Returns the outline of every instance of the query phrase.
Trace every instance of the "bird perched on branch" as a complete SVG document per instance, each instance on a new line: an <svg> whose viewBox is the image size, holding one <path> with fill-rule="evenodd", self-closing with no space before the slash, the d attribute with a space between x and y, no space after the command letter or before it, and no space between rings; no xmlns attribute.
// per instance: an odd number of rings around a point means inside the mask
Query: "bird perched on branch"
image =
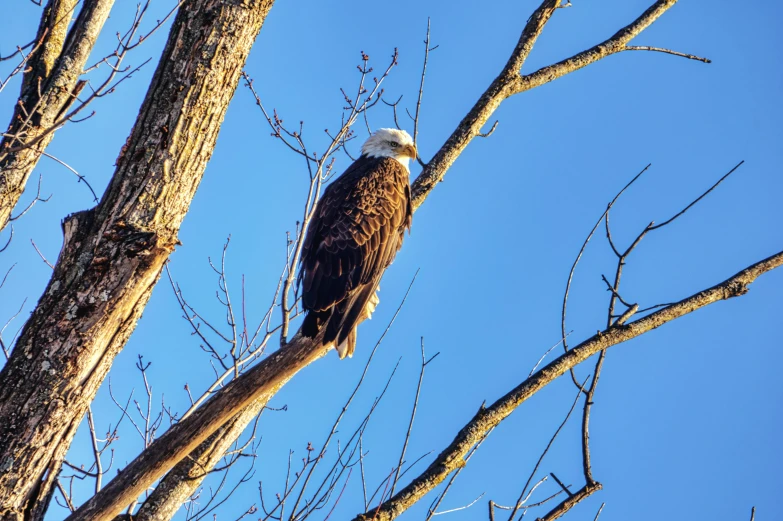
<svg viewBox="0 0 783 521"><path fill-rule="evenodd" d="M356 328L361 321L371 317L379 301L377 294L381 277L401 247L405 230L410 229L412 212L408 162L418 156L410 134L396 129L379 129L363 144L361 156L341 175L325 189L309 224L303 247L299 279L302 290L302 301L306 314L301 331L304 336L314 338L323 330L323 345L333 344L341 358L352 356L356 343Z"/></svg>

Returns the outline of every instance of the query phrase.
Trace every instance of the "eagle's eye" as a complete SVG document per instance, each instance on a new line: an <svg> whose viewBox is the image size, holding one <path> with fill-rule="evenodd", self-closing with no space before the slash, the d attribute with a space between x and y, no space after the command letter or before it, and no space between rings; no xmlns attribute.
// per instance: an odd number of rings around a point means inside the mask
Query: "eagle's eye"
<svg viewBox="0 0 783 521"><path fill-rule="evenodd" d="M397 148L399 145L400 144L394 141L391 141L387 143L393 148Z"/></svg>

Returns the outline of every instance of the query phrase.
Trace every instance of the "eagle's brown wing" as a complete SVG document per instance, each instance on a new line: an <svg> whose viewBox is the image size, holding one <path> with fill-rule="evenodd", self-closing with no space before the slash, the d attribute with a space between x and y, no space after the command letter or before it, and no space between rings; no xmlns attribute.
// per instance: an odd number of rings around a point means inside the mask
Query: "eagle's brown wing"
<svg viewBox="0 0 783 521"><path fill-rule="evenodd" d="M352 333L375 290L385 269L393 260L402 243L404 230L410 228L412 213L408 171L393 158L368 158L363 155L325 190L309 226L303 247L300 277L301 282L303 306L308 313L302 328L303 334L314 337L325 324L324 343L335 341L339 345Z"/></svg>

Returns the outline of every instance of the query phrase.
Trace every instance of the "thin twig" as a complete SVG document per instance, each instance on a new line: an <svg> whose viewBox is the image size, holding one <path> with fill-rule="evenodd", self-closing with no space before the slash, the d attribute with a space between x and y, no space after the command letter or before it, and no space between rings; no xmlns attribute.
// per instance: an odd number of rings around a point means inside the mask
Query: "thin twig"
<svg viewBox="0 0 783 521"><path fill-rule="evenodd" d="M420 114L422 100L428 60L429 52L436 49L438 46L430 48L430 29L431 21L429 16L427 22L427 29L424 44L425 49L419 88L416 106L415 115L413 119L414 125L413 137L414 145L418 150L418 137ZM422 167L426 166L418 155L416 159ZM396 112L396 103L395 106L394 118L398 128Z"/></svg>
<svg viewBox="0 0 783 521"><path fill-rule="evenodd" d="M626 51L651 51L664 53L673 55L693 60L700 61L704 63L713 63L710 59L690 54L684 53L664 48L648 46L625 46L623 50Z"/></svg>
<svg viewBox="0 0 783 521"><path fill-rule="evenodd" d="M742 160L727 173L723 176L707 190L704 192L682 210L666 221L657 225L652 226L649 230L654 230L666 226L685 213L716 188L726 179L740 167L744 164L744 160Z"/></svg>
<svg viewBox="0 0 783 521"><path fill-rule="evenodd" d="M607 207L596 222L584 241L570 269L564 294L561 313L561 336L565 353L569 350L566 338L566 323L567 305L571 286L574 274L577 266L589 242L603 219L607 217L609 211L623 193L632 185L650 168L651 164L648 164L623 187L608 204ZM570 373L572 381L577 387L579 385L575 374L572 369Z"/></svg>
<svg viewBox="0 0 783 521"><path fill-rule="evenodd" d="M421 361L420 372L413 404L410 420L406 433L395 475L391 485L390 495L394 496L394 491L397 483L400 477L400 473L405 457L406 452L413 426L421 390L424 374L425 367L427 364L424 345L424 337L421 337L420 341L421 355Z"/></svg>
<svg viewBox="0 0 783 521"><path fill-rule="evenodd" d="M44 256L39 249L32 238L30 240L35 250L46 265L50 267L52 269L54 269L54 267Z"/></svg>
<svg viewBox="0 0 783 521"><path fill-rule="evenodd" d="M509 517L509 521L513 521L517 512L524 502L527 489L530 485L543 460L552 446L555 440L567 422L574 410L578 402L581 395L581 390L587 382L589 375L578 389L576 396L571 407L563 420L555 431L536 463L527 480ZM560 483L554 475L552 475L554 479ZM571 493L564 488L569 495Z"/></svg>

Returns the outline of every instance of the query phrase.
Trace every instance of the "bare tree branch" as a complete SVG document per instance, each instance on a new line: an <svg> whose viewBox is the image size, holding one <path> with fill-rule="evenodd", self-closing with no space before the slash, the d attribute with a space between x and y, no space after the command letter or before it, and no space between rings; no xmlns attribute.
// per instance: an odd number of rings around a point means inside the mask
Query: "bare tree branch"
<svg viewBox="0 0 783 521"><path fill-rule="evenodd" d="M231 444L237 439L253 418L260 414L270 398L279 390L274 388L272 393L262 396L220 428L196 449L178 463L162 480L145 501L134 516L134 521L154 521L170 519L190 495L196 490L208 473L218 462ZM362 382L374 353L385 337L406 301L416 277L415 274L395 313L373 349L364 372L353 394L355 394ZM339 416L332 430L333 435L340 420ZM330 435L322 449L323 451L329 443ZM354 395L349 398L349 404Z"/></svg>
<svg viewBox="0 0 783 521"><path fill-rule="evenodd" d="M664 53L686 58L689 59L703 62L704 63L711 63L710 59L690 54L684 53L679 52L668 49L658 47L644 46L627 46L623 49L626 51L651 51Z"/></svg>
<svg viewBox="0 0 783 521"><path fill-rule="evenodd" d="M554 508L544 516L538 519L537 521L552 521L559 518L576 505L594 493L602 489L602 485L596 482L586 486L574 493Z"/></svg>
<svg viewBox="0 0 783 521"><path fill-rule="evenodd" d="M563 420L555 431L547 445L541 454L529 476L513 508L509 517L509 521L512 521L516 513L522 506L529 496L526 496L526 492L543 460L551 448L555 440L568 421L576 406L581 395L581 390L586 383L587 379L579 387L574 402ZM568 490L563 487L569 497L571 494ZM559 482L556 477L555 480Z"/></svg>
<svg viewBox="0 0 783 521"><path fill-rule="evenodd" d="M422 171L412 185L412 201L414 210L418 208L436 184L442 180L447 170L467 146L473 138L481 134L481 128L486 123L502 101L511 95L522 67L547 22L555 11L561 0L545 0L531 16L524 28L521 36L505 67L461 122L446 142Z"/></svg>
<svg viewBox="0 0 783 521"><path fill-rule="evenodd" d="M85 0L72 28L68 31L69 20L78 2L74 0L50 0L43 14L38 37L47 39L39 56L33 57L34 63L24 76L21 96L8 129L0 143L0 229L5 227L31 173L53 136L53 130L62 124L57 122L58 117L76 98L84 83L78 83L86 62L112 8L115 0ZM21 143L30 143L30 148L8 152Z"/></svg>
<svg viewBox="0 0 783 521"><path fill-rule="evenodd" d="M425 368L428 362L426 359L424 345L424 338L421 337L420 345L421 351L421 359L420 372L415 395L409 423L400 455L395 475L391 483L391 488L390 495L394 494L395 487L400 477L400 473L404 462L407 448L409 442L418 405Z"/></svg>
<svg viewBox="0 0 783 521"><path fill-rule="evenodd" d="M748 286L761 275L783 265L783 251L750 266L725 281L624 326L615 326L601 332L571 349L524 381L489 407L479 411L474 418L463 427L452 442L423 473L378 509L358 516L354 521L385 521L395 518L439 484L452 472L461 467L462 459L476 442L508 416L527 399L570 369L600 351L634 338L703 307L716 302L743 295L748 291ZM568 500L577 502L601 488L597 483L585 487ZM557 509L543 519L555 519L565 511ZM561 504L558 508L568 506Z"/></svg>
<svg viewBox="0 0 783 521"><path fill-rule="evenodd" d="M625 50L628 43L675 4L677 0L658 0L633 22L608 39L589 49L557 63L540 69L528 75L521 75L520 71L541 32L560 4L560 0L545 0L531 15L507 64L436 154L423 170L412 185L413 207L418 208L436 184L444 178L446 172L472 139L482 134L481 129L504 100L511 96L545 84L611 55Z"/></svg>

